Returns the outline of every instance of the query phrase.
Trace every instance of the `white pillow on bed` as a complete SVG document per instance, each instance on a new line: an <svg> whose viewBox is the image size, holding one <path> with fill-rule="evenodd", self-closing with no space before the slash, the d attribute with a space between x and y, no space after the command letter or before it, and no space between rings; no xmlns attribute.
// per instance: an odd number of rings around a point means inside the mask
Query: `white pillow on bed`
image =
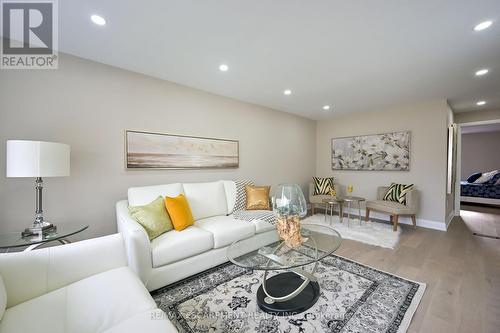
<svg viewBox="0 0 500 333"><path fill-rule="evenodd" d="M478 179L473 182L476 184L482 184L487 182L493 178L498 172L498 170L495 170L487 173L483 173Z"/></svg>

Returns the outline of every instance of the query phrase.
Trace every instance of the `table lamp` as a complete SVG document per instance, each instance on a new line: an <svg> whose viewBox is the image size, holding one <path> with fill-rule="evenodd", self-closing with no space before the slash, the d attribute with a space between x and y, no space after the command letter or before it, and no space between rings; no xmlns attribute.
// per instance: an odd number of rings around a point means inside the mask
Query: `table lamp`
<svg viewBox="0 0 500 333"><path fill-rule="evenodd" d="M58 177L69 176L70 172L70 146L66 144L50 142L19 140L8 140L6 145L7 155L6 176L9 178L22 178L31 177L35 178L35 219L33 225L27 228L22 233L22 237L54 231L56 226L44 220L42 204L42 196L43 182L42 178L49 177Z"/></svg>

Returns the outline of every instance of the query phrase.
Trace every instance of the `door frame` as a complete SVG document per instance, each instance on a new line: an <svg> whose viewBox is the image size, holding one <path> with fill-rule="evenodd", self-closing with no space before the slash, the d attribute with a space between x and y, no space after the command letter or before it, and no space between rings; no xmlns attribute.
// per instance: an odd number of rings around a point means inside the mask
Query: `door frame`
<svg viewBox="0 0 500 333"><path fill-rule="evenodd" d="M462 151L461 153L462 145L462 127L493 124L500 123L500 119L495 119L493 120L477 121L473 122L459 123L457 125L457 138L456 142L457 146L456 147L457 151L456 166L455 189L455 215L460 217L460 187L461 175Z"/></svg>

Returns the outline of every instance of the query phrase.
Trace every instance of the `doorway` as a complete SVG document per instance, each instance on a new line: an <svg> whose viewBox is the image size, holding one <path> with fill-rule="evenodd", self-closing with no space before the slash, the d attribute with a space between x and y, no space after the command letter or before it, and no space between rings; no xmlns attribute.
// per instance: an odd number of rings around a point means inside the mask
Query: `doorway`
<svg viewBox="0 0 500 333"><path fill-rule="evenodd" d="M500 198L492 192L492 187L481 186L480 184L473 184L477 173L484 173L495 170L500 170L500 155L497 153L500 146L500 119L494 120L473 122L457 124L457 147L456 172L457 174L455 188L455 215L461 215L461 209L478 211L482 207L486 207L489 212L491 208L500 210ZM467 182L468 177L471 183Z"/></svg>

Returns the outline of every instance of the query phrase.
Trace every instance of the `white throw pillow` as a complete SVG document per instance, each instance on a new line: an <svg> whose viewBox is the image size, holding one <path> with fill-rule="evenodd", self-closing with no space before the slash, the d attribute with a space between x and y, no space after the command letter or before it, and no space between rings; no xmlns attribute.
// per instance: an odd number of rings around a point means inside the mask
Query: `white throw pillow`
<svg viewBox="0 0 500 333"><path fill-rule="evenodd" d="M5 311L7 302L7 296L5 288L2 277L0 274L0 320L1 320Z"/></svg>
<svg viewBox="0 0 500 333"><path fill-rule="evenodd" d="M484 173L475 181L473 182L476 184L482 184L487 182L493 178L498 172L498 170L495 170L490 172Z"/></svg>
<svg viewBox="0 0 500 333"><path fill-rule="evenodd" d="M185 196L189 203L193 216L194 220L198 220L214 216L224 215L228 215L228 208L225 189L222 181L216 181L218 182L200 183L184 183L183 186Z"/></svg>

